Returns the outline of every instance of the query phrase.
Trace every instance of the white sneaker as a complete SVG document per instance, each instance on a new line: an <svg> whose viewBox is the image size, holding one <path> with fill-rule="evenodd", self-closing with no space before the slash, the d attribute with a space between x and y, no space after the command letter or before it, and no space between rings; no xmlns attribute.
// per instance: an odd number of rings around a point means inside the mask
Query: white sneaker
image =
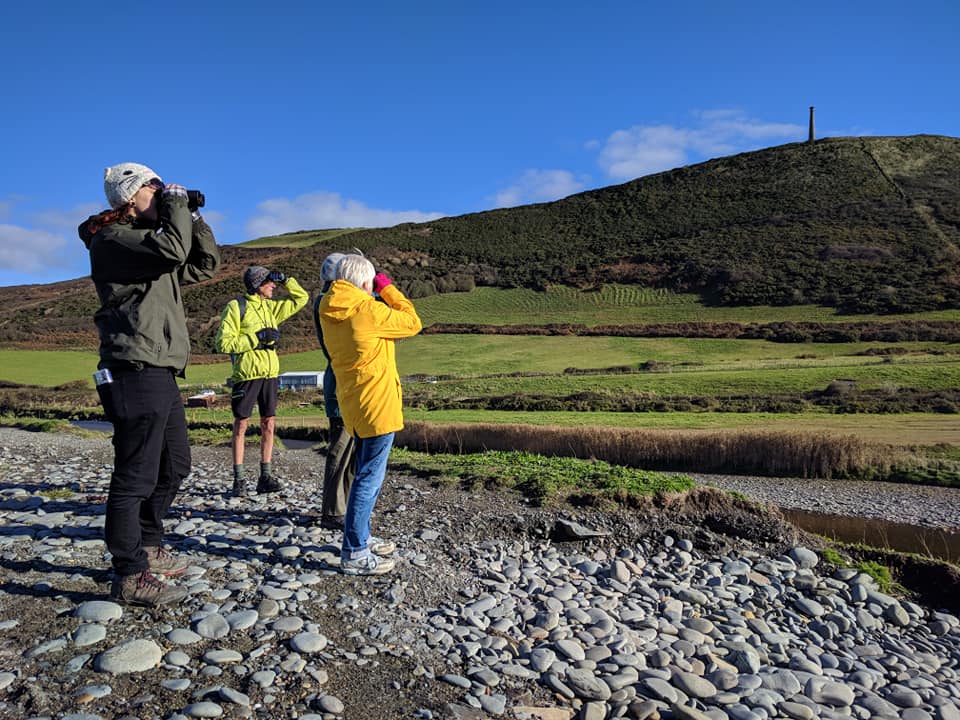
<svg viewBox="0 0 960 720"><path fill-rule="evenodd" d="M369 555L357 559L341 561L341 569L344 574L353 575L378 575L387 573L394 569L395 563L394 559L390 558L381 558L375 555Z"/></svg>
<svg viewBox="0 0 960 720"><path fill-rule="evenodd" d="M381 556L387 556L393 553L396 549L396 543L390 540L386 540L371 535L368 540L368 548L373 554Z"/></svg>

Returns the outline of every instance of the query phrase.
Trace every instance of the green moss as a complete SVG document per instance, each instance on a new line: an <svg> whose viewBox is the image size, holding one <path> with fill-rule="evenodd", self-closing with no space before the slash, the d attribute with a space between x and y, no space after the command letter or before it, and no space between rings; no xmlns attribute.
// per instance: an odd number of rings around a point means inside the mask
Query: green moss
<svg viewBox="0 0 960 720"><path fill-rule="evenodd" d="M497 486L513 489L538 502L542 502L562 492L574 492L582 496L621 500L689 490L694 486L693 480L686 475L670 475L619 466L600 461L589 461L572 458L546 457L526 452L506 452L496 451L459 455L432 455L396 448L390 462L396 468L424 475L442 482L456 481L468 486Z"/></svg>

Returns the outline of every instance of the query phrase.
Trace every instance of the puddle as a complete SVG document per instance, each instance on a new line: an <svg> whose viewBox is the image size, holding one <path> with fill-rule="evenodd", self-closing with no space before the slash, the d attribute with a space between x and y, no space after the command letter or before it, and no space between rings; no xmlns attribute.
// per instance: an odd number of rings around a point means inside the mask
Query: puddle
<svg viewBox="0 0 960 720"><path fill-rule="evenodd" d="M323 444L320 441L288 438L284 437L280 437L284 447L289 450L297 450L310 449L318 445Z"/></svg>
<svg viewBox="0 0 960 720"><path fill-rule="evenodd" d="M72 420L70 424L84 429L94 431L105 432L111 434L113 433L113 426L111 422L100 421ZM320 441L289 438L277 436L282 441L285 448L289 450L297 450L310 449L321 443Z"/></svg>
<svg viewBox="0 0 960 720"><path fill-rule="evenodd" d="M806 531L844 542L861 543L875 547L919 554L955 563L960 562L960 532L953 532L932 528L868 518L850 517L796 510L782 509L783 513L789 521Z"/></svg>
<svg viewBox="0 0 960 720"><path fill-rule="evenodd" d="M83 429L102 432L113 433L113 427L112 423L104 421L71 420L70 424Z"/></svg>

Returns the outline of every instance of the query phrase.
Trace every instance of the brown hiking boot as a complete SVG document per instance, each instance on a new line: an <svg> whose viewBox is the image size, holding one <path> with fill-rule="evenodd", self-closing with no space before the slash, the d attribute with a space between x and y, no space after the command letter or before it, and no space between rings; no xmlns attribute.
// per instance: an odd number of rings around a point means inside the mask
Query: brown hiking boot
<svg viewBox="0 0 960 720"><path fill-rule="evenodd" d="M169 577L181 574L190 566L190 561L182 557L178 556L159 546L154 547L146 546L144 548L148 556L149 569L153 574L165 576Z"/></svg>
<svg viewBox="0 0 960 720"><path fill-rule="evenodd" d="M282 490L282 486L278 480L275 477L266 475L261 475L256 488L257 493L261 494L278 492Z"/></svg>
<svg viewBox="0 0 960 720"><path fill-rule="evenodd" d="M185 598L187 594L186 588L164 583L149 571L145 570L141 574L115 577L112 584L110 596L113 601L131 605L139 605L151 607L177 602Z"/></svg>

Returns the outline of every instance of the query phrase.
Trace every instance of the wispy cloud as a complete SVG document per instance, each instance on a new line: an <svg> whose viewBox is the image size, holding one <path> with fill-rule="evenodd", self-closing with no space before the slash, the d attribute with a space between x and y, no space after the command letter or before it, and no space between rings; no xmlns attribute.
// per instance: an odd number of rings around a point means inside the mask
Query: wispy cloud
<svg viewBox="0 0 960 720"><path fill-rule="evenodd" d="M497 192L494 198L495 207L511 207L523 204L552 201L575 193L586 188L585 179L575 177L573 173L565 170L551 170L529 169L512 185Z"/></svg>
<svg viewBox="0 0 960 720"><path fill-rule="evenodd" d="M258 214L246 223L245 228L248 237L254 238L301 230L356 227L388 227L407 222L424 222L442 217L442 213L426 212L416 210L398 211L372 208L359 201L345 198L335 192L316 192L298 196L292 200L283 198L266 200L257 206Z"/></svg>
<svg viewBox="0 0 960 720"><path fill-rule="evenodd" d="M29 219L32 226L69 233L75 235L77 226L89 216L103 210L103 203L89 203L75 206L66 210L57 210L51 209L39 211L30 215Z"/></svg>
<svg viewBox="0 0 960 720"><path fill-rule="evenodd" d="M84 264L86 251L76 234L76 229L80 222L102 208L97 204L81 204L68 209L54 209L24 212L25 198L8 198L0 202L0 264L6 275L15 277L24 283L46 281L51 270L80 267Z"/></svg>
<svg viewBox="0 0 960 720"><path fill-rule="evenodd" d="M30 274L43 272L51 267L64 267L69 264L65 259L65 252L68 248L65 235L40 229L32 229L9 224L0 224L0 266L8 270ZM24 278L24 282L31 282L30 278ZM81 245L78 239L76 245Z"/></svg>
<svg viewBox="0 0 960 720"><path fill-rule="evenodd" d="M806 127L797 124L768 122L751 117L742 111L734 109L721 109L695 113L689 127L679 127L668 125L638 125L614 131L599 148L598 164L611 179L623 180L666 170L718 156L754 149L780 141L799 141L806 138ZM587 147L596 147L595 141Z"/></svg>

